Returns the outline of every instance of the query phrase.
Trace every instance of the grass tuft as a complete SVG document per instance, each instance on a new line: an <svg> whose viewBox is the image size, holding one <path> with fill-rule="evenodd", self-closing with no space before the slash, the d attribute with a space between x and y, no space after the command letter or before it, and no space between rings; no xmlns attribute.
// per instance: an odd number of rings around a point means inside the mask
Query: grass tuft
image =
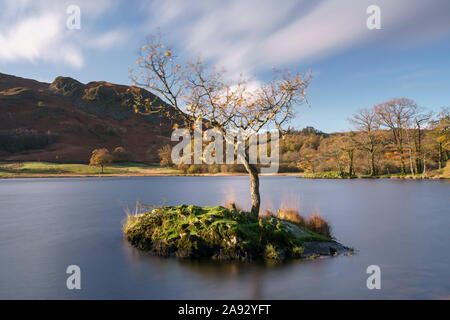
<svg viewBox="0 0 450 320"><path fill-rule="evenodd" d="M267 209L262 211L259 213L259 218L262 219L267 219L274 216L273 212L271 210Z"/></svg>
<svg viewBox="0 0 450 320"><path fill-rule="evenodd" d="M229 201L229 202L225 204L225 207L229 210L233 210L237 212L242 212L243 210L233 201Z"/></svg>
<svg viewBox="0 0 450 320"><path fill-rule="evenodd" d="M265 248L265 259L272 260L281 260L280 252L271 244L267 244Z"/></svg>
<svg viewBox="0 0 450 320"><path fill-rule="evenodd" d="M332 238L331 231L331 226L319 213L311 215L308 219L304 219L299 213L298 210L290 208L282 208L278 210L278 218L285 221L291 222L299 226L306 228L311 231L315 233L323 236L328 238Z"/></svg>
<svg viewBox="0 0 450 320"><path fill-rule="evenodd" d="M305 226L308 229L316 233L326 237L331 238L331 227L329 223L319 214L315 214L311 216L310 216L308 220L306 221Z"/></svg>
<svg viewBox="0 0 450 320"><path fill-rule="evenodd" d="M282 208L278 210L278 218L287 221L303 226L305 225L305 222L303 218L299 213L298 210L290 208Z"/></svg>

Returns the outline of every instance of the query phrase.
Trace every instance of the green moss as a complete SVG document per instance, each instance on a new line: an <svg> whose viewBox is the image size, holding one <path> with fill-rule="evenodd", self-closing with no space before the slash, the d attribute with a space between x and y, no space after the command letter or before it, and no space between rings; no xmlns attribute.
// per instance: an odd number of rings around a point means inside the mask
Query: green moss
<svg viewBox="0 0 450 320"><path fill-rule="evenodd" d="M258 258L281 260L288 258L300 258L303 252L302 243L306 241L332 241L331 239L318 235L306 229L288 223L275 217L267 219L260 219L246 212L235 210L230 210L221 206L213 207L181 206L158 207L148 212L138 215L131 215L125 220L123 231L128 241L136 247L156 255L168 256L173 255L180 257L207 257L215 259L237 259L246 260Z"/></svg>
<svg viewBox="0 0 450 320"><path fill-rule="evenodd" d="M297 258L301 258L303 256L304 248L300 246L295 246L294 248L293 246L292 253L293 257Z"/></svg>
<svg viewBox="0 0 450 320"><path fill-rule="evenodd" d="M281 255L280 251L275 248L272 244L267 244L265 248L265 257L266 259L277 260L281 260Z"/></svg>

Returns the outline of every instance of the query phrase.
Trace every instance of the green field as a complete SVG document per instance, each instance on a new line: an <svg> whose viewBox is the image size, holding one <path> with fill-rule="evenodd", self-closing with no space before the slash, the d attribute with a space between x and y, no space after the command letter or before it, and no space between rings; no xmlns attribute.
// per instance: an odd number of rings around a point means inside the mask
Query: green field
<svg viewBox="0 0 450 320"><path fill-rule="evenodd" d="M112 164L104 168L104 172L101 174L101 168L87 165L88 164L70 164L43 162L10 162L8 163L0 163L0 177L3 178L19 177L62 176L87 176L110 175L118 176L123 175L158 175L177 174L182 173L178 170L166 167L162 167L157 165L148 165L140 163L128 163Z"/></svg>

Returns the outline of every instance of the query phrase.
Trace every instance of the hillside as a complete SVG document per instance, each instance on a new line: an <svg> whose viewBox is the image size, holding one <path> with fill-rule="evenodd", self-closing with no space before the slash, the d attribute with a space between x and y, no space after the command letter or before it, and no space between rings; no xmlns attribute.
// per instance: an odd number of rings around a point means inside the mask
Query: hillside
<svg viewBox="0 0 450 320"><path fill-rule="evenodd" d="M131 161L146 162L157 162L157 149L170 141L170 135L173 125L171 120L158 114L144 115L133 111L133 92L167 107L166 111L172 113L173 109L151 93L139 88L113 84L101 81L84 84L68 77L57 77L51 84L0 73L0 160L31 160L69 162L87 162L93 149L107 146L111 151L118 146L123 146L131 155Z"/></svg>

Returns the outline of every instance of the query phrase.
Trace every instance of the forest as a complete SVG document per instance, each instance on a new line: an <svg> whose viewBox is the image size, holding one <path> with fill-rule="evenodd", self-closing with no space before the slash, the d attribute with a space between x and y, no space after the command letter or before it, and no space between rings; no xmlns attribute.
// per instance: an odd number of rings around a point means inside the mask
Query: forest
<svg viewBox="0 0 450 320"><path fill-rule="evenodd" d="M310 127L299 130L290 128L280 140L280 172L304 172L307 177L341 178L358 177L370 177L395 175L423 177L441 175L450 157L450 109L445 107L435 113L417 105L413 100L406 98L395 98L368 108L360 109L348 119L351 130L346 132L340 132L328 134ZM242 165L224 165L180 165L179 168L188 173L246 172ZM168 145L159 150L161 165L171 166L170 155L171 149Z"/></svg>

